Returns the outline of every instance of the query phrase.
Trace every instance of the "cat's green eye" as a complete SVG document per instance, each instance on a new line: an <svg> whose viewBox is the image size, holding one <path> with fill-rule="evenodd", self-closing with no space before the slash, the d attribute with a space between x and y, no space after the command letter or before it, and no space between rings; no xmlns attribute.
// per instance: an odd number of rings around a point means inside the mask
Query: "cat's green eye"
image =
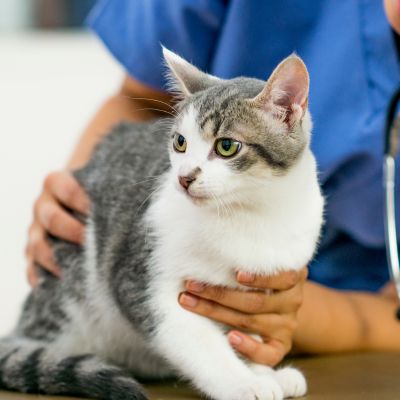
<svg viewBox="0 0 400 400"><path fill-rule="evenodd" d="M227 158L231 157L235 155L239 152L241 148L241 144L240 142L233 139L227 138L221 138L216 141L215 148L216 153L222 157Z"/></svg>
<svg viewBox="0 0 400 400"><path fill-rule="evenodd" d="M186 150L187 144L186 140L183 136L179 134L175 134L173 142L174 149L178 152L185 152Z"/></svg>

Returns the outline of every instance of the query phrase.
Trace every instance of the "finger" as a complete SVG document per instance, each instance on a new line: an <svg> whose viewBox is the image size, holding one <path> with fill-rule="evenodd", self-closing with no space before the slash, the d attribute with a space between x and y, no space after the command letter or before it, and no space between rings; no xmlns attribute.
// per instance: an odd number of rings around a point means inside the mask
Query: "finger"
<svg viewBox="0 0 400 400"><path fill-rule="evenodd" d="M87 214L89 210L89 201L88 197L83 189L76 180L69 172L64 171L50 174L45 181L45 186L57 199L59 201L68 208L75 210L83 214Z"/></svg>
<svg viewBox="0 0 400 400"><path fill-rule="evenodd" d="M54 255L52 250L45 237L45 234L43 230L39 228L31 230L28 241L27 253L30 260L44 268L51 273L57 277L61 277L61 270L54 260Z"/></svg>
<svg viewBox="0 0 400 400"><path fill-rule="evenodd" d="M257 332L259 323L258 322L258 316L243 313L225 307L211 301L205 300L186 292L180 294L178 301L182 307L203 316L205 316L219 322L241 329Z"/></svg>
<svg viewBox="0 0 400 400"><path fill-rule="evenodd" d="M308 273L308 269L306 267L298 271L293 270L289 271L282 271L277 274L273 275L257 275L246 272L240 271L237 274L237 281L242 284L251 287L262 289L283 290L287 290L293 287L300 281L306 279Z"/></svg>
<svg viewBox="0 0 400 400"><path fill-rule="evenodd" d="M277 340L272 340L267 343L261 342L239 331L231 331L228 335L229 342L234 349L252 361L256 363L270 366L274 366L281 362L284 357L287 353L287 350L281 342Z"/></svg>
<svg viewBox="0 0 400 400"><path fill-rule="evenodd" d="M27 278L29 285L33 288L37 286L38 280L37 270L32 261L28 261L27 274Z"/></svg>
<svg viewBox="0 0 400 400"><path fill-rule="evenodd" d="M219 286L210 286L194 281L187 281L185 286L187 291L201 298L210 300L217 303L235 310L250 314L273 313L287 313L297 311L301 305L303 300L303 293L302 286L298 285L288 290L271 293L267 293L264 291L246 291L235 289L226 288Z"/></svg>
<svg viewBox="0 0 400 400"><path fill-rule="evenodd" d="M289 351L291 347L293 332L295 331L297 323L294 315L287 315L283 316L276 314L266 314L261 316L257 316L241 313L222 306L207 300L202 299L185 292L179 296L179 302L182 307L192 312L244 331L252 332L264 338L268 338L268 343L283 349L284 353ZM275 345L275 340L279 343Z"/></svg>
<svg viewBox="0 0 400 400"><path fill-rule="evenodd" d="M43 203L42 203L37 212L38 219L47 231L54 236L77 244L84 244L84 225L65 211L56 203L48 201Z"/></svg>

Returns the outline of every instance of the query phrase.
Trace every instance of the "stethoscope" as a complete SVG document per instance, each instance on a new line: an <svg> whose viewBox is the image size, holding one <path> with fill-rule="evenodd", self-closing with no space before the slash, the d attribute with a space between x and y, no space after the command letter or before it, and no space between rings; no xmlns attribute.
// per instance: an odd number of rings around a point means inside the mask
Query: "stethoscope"
<svg viewBox="0 0 400 400"><path fill-rule="evenodd" d="M384 181L385 203L384 215L385 229L385 238L387 258L391 278L395 286L397 295L399 302L399 306L396 313L397 320L400 320L400 274L399 257L397 243L396 223L395 212L395 181L396 157L398 150L398 145L400 130L400 114L397 110L400 103L400 87L391 98L387 112L385 128L384 159Z"/></svg>

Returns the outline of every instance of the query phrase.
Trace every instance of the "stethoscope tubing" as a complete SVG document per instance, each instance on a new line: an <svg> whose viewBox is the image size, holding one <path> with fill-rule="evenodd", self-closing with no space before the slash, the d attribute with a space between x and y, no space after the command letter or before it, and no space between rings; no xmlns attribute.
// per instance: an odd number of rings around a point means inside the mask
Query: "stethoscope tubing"
<svg viewBox="0 0 400 400"><path fill-rule="evenodd" d="M400 305L400 271L396 225L395 195L396 169L396 157L398 150L398 145L400 126L400 113L396 118L396 113L400 98L400 87L394 94L391 99L388 108L385 129L384 156L383 172L384 176L384 191L385 195L384 210L385 240L388 266L390 275L392 280L395 285L397 295ZM400 307L396 315L400 320Z"/></svg>

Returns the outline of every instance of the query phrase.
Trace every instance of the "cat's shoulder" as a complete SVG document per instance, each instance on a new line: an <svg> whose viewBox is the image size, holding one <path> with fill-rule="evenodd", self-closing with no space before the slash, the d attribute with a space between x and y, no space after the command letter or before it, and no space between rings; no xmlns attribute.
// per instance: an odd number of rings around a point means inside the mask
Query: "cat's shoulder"
<svg viewBox="0 0 400 400"><path fill-rule="evenodd" d="M162 151L165 149L165 143L169 136L170 121L166 119L162 119L158 120L145 122L134 122L124 121L119 123L113 127L109 134L105 135L97 147L94 153L94 158L99 153L114 153L143 154L143 150L150 149Z"/></svg>
<svg viewBox="0 0 400 400"><path fill-rule="evenodd" d="M82 168L74 173L82 185L88 189L95 186L99 188L104 181L108 187L111 182L135 182L150 176L158 175L167 169L168 165L168 154L165 150L166 143L170 135L170 122L166 119L161 119L151 122L143 122L139 123L125 122L120 123L113 128L110 133L105 135L95 149L89 162Z"/></svg>

